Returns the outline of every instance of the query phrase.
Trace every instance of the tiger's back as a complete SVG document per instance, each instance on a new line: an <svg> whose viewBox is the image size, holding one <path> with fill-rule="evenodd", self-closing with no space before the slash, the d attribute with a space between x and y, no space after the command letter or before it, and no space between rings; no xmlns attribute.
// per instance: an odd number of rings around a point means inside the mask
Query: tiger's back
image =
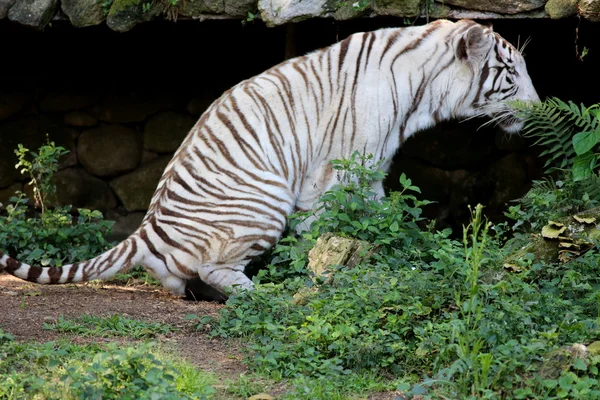
<svg viewBox="0 0 600 400"><path fill-rule="evenodd" d="M320 195L342 178L333 173L330 160L349 156L354 150L375 155L375 161L385 159L384 169L389 168L392 157L405 140L418 131L448 119L484 114L502 121L507 131L517 131L521 126L503 102L510 99L539 101L519 52L490 29L467 20L456 23L440 20L420 27L390 28L355 34L334 45L284 62L231 88L212 104L191 130L165 170L141 226L124 242L94 259L66 266L61 270L28 266L0 253L0 267L21 278L40 283L61 283L107 278L132 265L142 264L171 291L182 295L187 280L198 277L221 292L227 292L235 286L251 289L252 283L243 272L247 263L276 243L285 228L287 216L295 209L309 210ZM380 181L375 190L383 196L383 187Z"/></svg>

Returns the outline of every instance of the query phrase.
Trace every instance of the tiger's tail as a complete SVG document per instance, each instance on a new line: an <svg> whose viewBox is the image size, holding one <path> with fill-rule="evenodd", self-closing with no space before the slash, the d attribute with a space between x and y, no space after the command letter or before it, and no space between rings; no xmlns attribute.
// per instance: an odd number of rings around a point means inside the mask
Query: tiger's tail
<svg viewBox="0 0 600 400"><path fill-rule="evenodd" d="M42 284L59 284L83 282L99 279L104 280L126 270L142 261L143 255L139 249L138 242L140 240L136 234L133 234L116 246L91 259L70 264L59 267L52 267L32 266L14 259L0 251L0 270L27 281Z"/></svg>

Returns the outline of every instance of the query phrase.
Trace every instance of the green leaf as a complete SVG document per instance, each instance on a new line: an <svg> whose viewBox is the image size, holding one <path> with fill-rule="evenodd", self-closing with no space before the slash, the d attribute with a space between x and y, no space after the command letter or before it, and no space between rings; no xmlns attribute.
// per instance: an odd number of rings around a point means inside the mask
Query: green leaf
<svg viewBox="0 0 600 400"><path fill-rule="evenodd" d="M595 167L597 159L594 153L590 151L582 155L577 155L574 160L573 165L573 178L575 181L579 181L591 176Z"/></svg>
<svg viewBox="0 0 600 400"><path fill-rule="evenodd" d="M581 132L574 135L572 140L573 146L577 155L581 155L587 152L593 148L600 140L600 131L587 131L585 132Z"/></svg>

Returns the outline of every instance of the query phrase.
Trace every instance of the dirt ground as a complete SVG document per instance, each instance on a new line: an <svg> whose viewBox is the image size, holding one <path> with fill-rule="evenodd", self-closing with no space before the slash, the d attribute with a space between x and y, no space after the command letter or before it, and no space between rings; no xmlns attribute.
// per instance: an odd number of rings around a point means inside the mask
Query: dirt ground
<svg viewBox="0 0 600 400"><path fill-rule="evenodd" d="M27 282L6 274L0 274L0 328L13 335L17 341L35 341L42 342L54 340L64 335L75 342L90 341L78 337L44 329L43 324L56 321L58 317L75 318L85 314L92 314L98 316L108 316L117 314L144 321L165 323L180 328L175 332L160 336L156 339L172 347L189 361L203 369L232 378L246 371L238 346L230 342L210 338L207 334L196 330L193 321L185 320L186 315L191 314L198 316L215 315L223 305L212 302L190 301L172 296L162 288L136 283L127 286L105 283L93 283L61 285L38 285ZM117 339L93 338L94 341L113 340Z"/></svg>
<svg viewBox="0 0 600 400"><path fill-rule="evenodd" d="M165 323L180 328L176 331L155 338L160 342L168 345L190 362L202 369L230 379L234 379L247 371L239 345L234 342L210 338L206 333L196 330L193 322L184 318L191 313L197 316L215 315L225 305L214 302L191 301L172 296L164 289L139 283L124 285L105 283L91 283L60 285L40 285L27 282L0 272L0 328L15 336L15 340L44 342L66 337L76 343L111 341L125 341L129 339L111 338L82 338L72 334L65 334L43 329L43 323L55 322L60 315L70 320L89 313L98 316L108 316L119 314L133 319ZM393 400L399 398L400 392L386 392L369 396L368 400ZM278 387L271 394L276 396L284 387Z"/></svg>

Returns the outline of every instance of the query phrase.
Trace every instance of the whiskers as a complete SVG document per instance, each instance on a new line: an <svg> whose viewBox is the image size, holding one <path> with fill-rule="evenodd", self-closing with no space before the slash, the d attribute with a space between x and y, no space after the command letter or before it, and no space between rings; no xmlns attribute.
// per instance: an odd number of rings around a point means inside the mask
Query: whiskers
<svg viewBox="0 0 600 400"><path fill-rule="evenodd" d="M499 125L509 126L514 124L520 121L511 110L507 109L495 114L491 119L479 126L477 130L487 126L493 125L495 127Z"/></svg>
<svg viewBox="0 0 600 400"><path fill-rule="evenodd" d="M511 109L505 106L496 106L492 107L488 106L482 106L477 108L474 114L468 117L461 119L460 123L483 117L489 118L488 120L483 123L476 129L477 131L485 127L493 126L495 127L499 125L508 126L520 122L520 120ZM491 113L492 117L490 118L489 117Z"/></svg>
<svg viewBox="0 0 600 400"><path fill-rule="evenodd" d="M531 37L528 37L525 41L522 46L519 45L520 39L520 35L518 38L516 50L524 57L525 56L524 51L526 47L530 42L531 41Z"/></svg>

